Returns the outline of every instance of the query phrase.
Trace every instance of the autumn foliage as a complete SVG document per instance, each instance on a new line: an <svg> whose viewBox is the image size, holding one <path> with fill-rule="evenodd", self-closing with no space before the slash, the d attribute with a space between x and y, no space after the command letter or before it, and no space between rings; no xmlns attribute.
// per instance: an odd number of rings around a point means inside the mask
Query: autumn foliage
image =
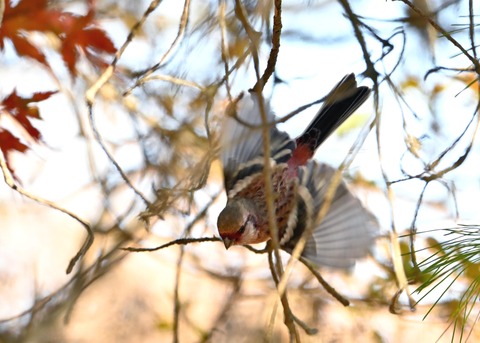
<svg viewBox="0 0 480 343"><path fill-rule="evenodd" d="M466 0L441 1L407 0L374 2L349 0L327 1L198 1L0 0L0 168L3 180L0 186L0 342L125 342L329 341L342 342L480 341L480 275L480 219L478 210L479 110L479 94L478 9ZM219 151L236 143L221 126L226 114L242 123L234 108L249 91L258 92L265 105L259 108L275 112L277 128L296 138L322 105L330 88L349 72L357 75L358 84L372 88L370 99L325 144L315 159L343 170L348 186L378 218L381 225L372 255L359 262L351 274L305 265L282 252L278 257L271 245L224 248L217 229L218 215L227 200ZM268 136L266 127L250 126ZM262 139L268 151L273 143Z"/></svg>
<svg viewBox="0 0 480 343"><path fill-rule="evenodd" d="M49 0L21 0L15 5L7 0L0 29L0 52L5 51L7 41L11 43L19 57L33 59L52 72L52 66L42 50L46 47L38 46L30 35L35 32L54 35L60 43L56 48L71 76L75 77L77 73L76 66L79 59L83 56L96 67L102 67L106 65L102 57L116 52L116 48L104 30L100 28L95 20L95 12L94 1L88 1L88 12L84 15L79 15L49 6ZM0 149L6 157L8 163L10 151L25 152L28 148L24 141L32 141L37 142L41 140L41 135L34 125L34 121L42 119L36 103L47 99L57 92L53 91L39 92L25 96L19 95L15 89L8 95L1 94L0 109L2 114L10 116L19 125L24 129L24 134L30 137L19 137L18 133L14 133L0 126ZM13 172L12 168L9 164L9 169Z"/></svg>
<svg viewBox="0 0 480 343"><path fill-rule="evenodd" d="M38 142L41 138L41 134L34 126L32 121L35 119L40 120L41 118L39 108L33 104L47 99L56 92L52 91L48 92L38 92L33 94L29 97L25 97L19 96L15 90L5 98L4 98L0 104L2 111L11 116L25 131L25 135L28 135L33 141ZM5 156L8 164L9 158L9 153L12 151L24 152L28 149L27 145L23 144L18 137L17 137L9 131L0 127L0 148ZM13 172L12 168L9 164L9 169Z"/></svg>

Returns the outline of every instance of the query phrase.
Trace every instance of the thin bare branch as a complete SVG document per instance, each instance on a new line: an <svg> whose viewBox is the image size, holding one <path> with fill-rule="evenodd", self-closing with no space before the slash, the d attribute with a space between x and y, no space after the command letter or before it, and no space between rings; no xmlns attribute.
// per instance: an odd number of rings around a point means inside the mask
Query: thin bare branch
<svg viewBox="0 0 480 343"><path fill-rule="evenodd" d="M138 248L130 247L122 248L122 250L124 250L132 252L150 252L164 249L174 245L185 245L193 243L212 242L219 242L223 241L220 238L216 237L204 237L202 238L182 238L174 240L160 246L152 248Z"/></svg>
<svg viewBox="0 0 480 343"><path fill-rule="evenodd" d="M180 300L179 291L181 279L183 260L184 262L185 245L180 245L180 252L177 261L176 267L176 271L174 285L174 292L173 303L174 307L172 331L173 339L174 343L179 343L179 319L181 307Z"/></svg>
<svg viewBox="0 0 480 343"><path fill-rule="evenodd" d="M468 58L474 67L477 74L480 75L480 63L475 57L470 55L466 49L455 39L444 29L433 19L408 0L400 0L408 6L416 13L421 17L426 20L441 34L456 47L462 52L464 56Z"/></svg>
<svg viewBox="0 0 480 343"><path fill-rule="evenodd" d="M219 5L218 18L221 36L221 55L225 73L224 74L225 86L227 91L227 95L230 103L232 102L231 88L229 80L229 58L230 58L228 49L227 34L227 30L226 26L225 15L226 5L225 0L221 0Z"/></svg>
<svg viewBox="0 0 480 343"><path fill-rule="evenodd" d="M163 66L167 60L173 53L178 46L179 46L185 35L186 30L190 13L190 8L191 0L185 0L181 17L177 34L171 45L157 63L146 71L139 74L143 74L135 83L131 88L126 91L126 94L130 93L133 89L141 85L146 82L150 75Z"/></svg>
<svg viewBox="0 0 480 343"><path fill-rule="evenodd" d="M260 33L254 30L249 22L247 12L244 7L244 6L240 0L235 0L235 11L236 17L241 23L244 29L245 30L250 41L250 47L254 64L255 73L258 81L260 78L260 71L259 54L258 52L260 44Z"/></svg>
<svg viewBox="0 0 480 343"><path fill-rule="evenodd" d="M254 91L262 91L264 87L273 73L274 73L280 48L280 44L282 25L282 0L275 0L274 3L273 31L271 44L271 48L269 58L267 62L267 65L262 76L257 81L253 88Z"/></svg>
<svg viewBox="0 0 480 343"><path fill-rule="evenodd" d="M148 17L160 4L163 0L153 0L147 9L144 13L141 19L134 24L129 33L125 41L117 52L112 62L106 69L98 79L87 91L85 95L86 100L88 108L93 106L96 95L101 88L112 76L118 62L121 57L128 46L132 41L134 37L139 30L141 28Z"/></svg>
<svg viewBox="0 0 480 343"><path fill-rule="evenodd" d="M265 189L265 199L267 206L268 219L272 243L276 261L277 274L282 275L283 271L279 249L278 230L276 223L274 203L273 200L273 188L271 179L270 154L270 126L268 122L264 99L262 93L263 87L258 87L251 91L255 92L259 100L259 107L262 126L262 132L264 165L263 170ZM251 26L246 16L246 12L242 3L238 0L236 0L235 13L242 24L251 42L252 52L257 80L257 84L260 77L260 70L258 54L258 35Z"/></svg>
<svg viewBox="0 0 480 343"><path fill-rule="evenodd" d="M288 299L287 292L285 291L280 295L280 299L282 304L284 315L284 322L289 332L290 338L290 342L300 342L300 336L298 331L295 325L294 317L290 307ZM279 277L278 276L278 264L273 258L275 251L271 244L269 244L268 260L271 273L273 279L278 290Z"/></svg>
<svg viewBox="0 0 480 343"><path fill-rule="evenodd" d="M349 306L350 304L349 300L344 297L339 293L331 286L325 280L317 270L316 266L309 261L310 260L303 258L305 257L300 257L299 259L310 271L329 294L331 295L342 304L345 306Z"/></svg>
<svg viewBox="0 0 480 343"><path fill-rule="evenodd" d="M473 4L473 0L469 0L469 29L470 47L473 53L473 56L474 60L478 61L477 52L477 47L475 41L475 25L476 27L474 20L475 17Z"/></svg>
<svg viewBox="0 0 480 343"><path fill-rule="evenodd" d="M95 139L102 149L110 161L115 167L122 178L125 182L143 201L148 207L150 204L145 195L133 185L129 178L125 172L115 159L106 146L101 135L96 126L93 110L93 106L91 103L88 107L89 111L89 117L90 125L94 134Z"/></svg>
<svg viewBox="0 0 480 343"><path fill-rule="evenodd" d="M154 0L138 22L131 29L127 38L116 54L112 62L92 86L86 91L85 95L89 116L90 124L92 128L95 138L111 162L115 167L125 182L144 202L148 206L150 203L142 193L134 187L125 173L110 153L104 143L102 137L98 131L95 124L93 107L94 105L96 95L106 82L107 83L112 76L118 62L127 47L131 42L138 31L144 23L147 18L158 6L163 0Z"/></svg>
<svg viewBox="0 0 480 343"><path fill-rule="evenodd" d="M15 183L14 179L7 166L6 161L2 153L0 153L0 166L4 176L5 183L11 188L15 191L24 196L34 201L39 204L52 208L61 212L69 216L79 222L85 229L87 233L87 237L81 247L77 253L70 261L65 273L69 274L72 270L80 258L84 256L92 244L94 239L93 231L88 223L72 212L66 209L61 207L55 203L51 201L38 196L32 194L17 184Z"/></svg>

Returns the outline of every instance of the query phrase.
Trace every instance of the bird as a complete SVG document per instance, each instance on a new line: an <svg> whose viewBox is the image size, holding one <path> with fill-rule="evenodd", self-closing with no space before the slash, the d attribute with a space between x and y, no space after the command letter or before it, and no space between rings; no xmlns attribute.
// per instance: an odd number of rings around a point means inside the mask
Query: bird
<svg viewBox="0 0 480 343"><path fill-rule="evenodd" d="M270 152L269 161L279 247L290 254L305 230L311 225L311 235L307 239L302 256L320 266L344 269L352 268L357 260L366 256L371 249L378 226L376 219L349 190L343 180L337 187L327 213L322 219L318 215L325 200L327 190L337 169L312 159L317 149L369 96L371 90L365 86L357 86L356 76L352 73L347 75L327 94L319 111L301 135L294 139L272 124L269 130L270 138ZM264 159L261 112L262 105L269 123L275 123L275 116L267 101L260 100L257 93L250 91L250 96L240 97L228 107L221 124L220 157L223 166L224 184L227 195L227 204L218 216L217 227L226 249L234 245L247 245L265 242L271 240L265 192Z"/></svg>

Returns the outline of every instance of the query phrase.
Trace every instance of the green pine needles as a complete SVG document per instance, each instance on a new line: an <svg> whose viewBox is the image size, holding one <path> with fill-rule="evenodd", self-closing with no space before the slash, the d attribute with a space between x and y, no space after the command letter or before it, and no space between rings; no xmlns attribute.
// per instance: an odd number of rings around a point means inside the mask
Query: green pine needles
<svg viewBox="0 0 480 343"><path fill-rule="evenodd" d="M474 225L466 225L448 229L443 229L445 240L440 242L433 238L427 238L428 248L417 250L415 253L428 251L429 256L417 264L420 272L420 286L413 292L421 295L418 304L428 296L432 296L435 300L423 319L430 314L436 305L443 304L450 310L450 322L445 332L453 325L453 333L451 341L464 342L468 340L480 316L480 306L476 305L480 294L480 226Z"/></svg>

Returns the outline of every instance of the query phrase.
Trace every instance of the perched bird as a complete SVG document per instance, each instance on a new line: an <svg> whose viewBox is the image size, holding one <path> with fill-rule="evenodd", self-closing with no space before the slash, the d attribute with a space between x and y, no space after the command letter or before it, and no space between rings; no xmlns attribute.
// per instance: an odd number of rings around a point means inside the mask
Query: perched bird
<svg viewBox="0 0 480 343"><path fill-rule="evenodd" d="M313 225L313 233L308 239L302 255L317 264L340 268L351 268L357 259L363 257L367 254L374 240L377 223L373 216L348 189L343 182L339 184L326 216L320 222L318 216L335 169L329 166L312 160L315 150L369 97L370 89L364 86L358 87L353 73L342 79L326 97L322 107L304 132L295 141L274 126L270 128L270 154L271 180L274 194L273 199L280 247L288 252L292 251L308 225ZM220 235L227 249L233 245L244 245L268 241L272 237L269 228L263 169L264 165L264 151L261 125L260 104L257 95L252 93L248 99L240 99L234 115L226 115L222 124L220 158L224 169L224 181L228 199L226 206L219 215L217 224ZM268 123L274 122L275 118L266 101L264 105Z"/></svg>

